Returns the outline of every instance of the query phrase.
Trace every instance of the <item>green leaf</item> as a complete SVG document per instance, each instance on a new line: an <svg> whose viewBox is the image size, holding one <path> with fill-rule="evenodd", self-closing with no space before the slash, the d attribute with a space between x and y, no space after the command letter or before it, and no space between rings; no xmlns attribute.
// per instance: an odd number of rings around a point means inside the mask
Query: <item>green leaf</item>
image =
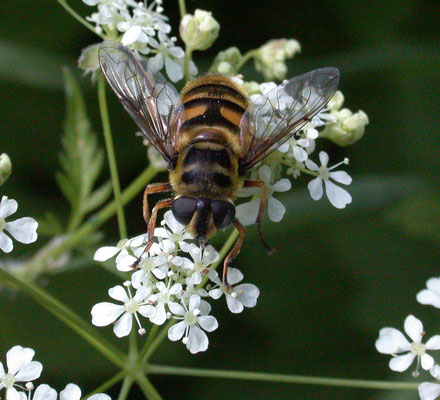
<svg viewBox="0 0 440 400"><path fill-rule="evenodd" d="M63 151L59 157L61 168L56 174L56 180L61 190L71 207L71 214L67 231L71 231L78 227L86 214L103 204L110 194L109 184L105 184L95 191L93 191L97 179L101 173L104 161L104 152L98 145L98 140L92 129L87 113L85 102L79 85L70 71L65 68L64 75L66 98L66 115L64 123L64 134L62 138Z"/></svg>

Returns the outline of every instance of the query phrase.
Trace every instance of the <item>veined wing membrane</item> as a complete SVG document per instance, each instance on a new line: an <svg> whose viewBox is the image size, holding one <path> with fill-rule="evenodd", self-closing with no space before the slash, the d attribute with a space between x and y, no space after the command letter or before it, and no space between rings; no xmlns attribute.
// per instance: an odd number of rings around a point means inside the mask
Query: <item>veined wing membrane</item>
<svg viewBox="0 0 440 400"><path fill-rule="evenodd" d="M324 108L336 91L339 81L339 72L337 68L329 67L312 71L284 82L267 93L256 98L242 117L240 125L241 131L242 151L240 164L243 169L248 169L266 157L307 124L318 112Z"/></svg>

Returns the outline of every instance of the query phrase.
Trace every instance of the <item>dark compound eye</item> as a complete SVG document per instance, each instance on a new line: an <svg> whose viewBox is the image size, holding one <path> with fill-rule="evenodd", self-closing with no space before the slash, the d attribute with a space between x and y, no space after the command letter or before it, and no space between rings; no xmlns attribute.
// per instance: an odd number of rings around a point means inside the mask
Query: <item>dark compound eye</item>
<svg viewBox="0 0 440 400"><path fill-rule="evenodd" d="M197 199L188 197L180 197L173 202L172 206L172 210L173 214L177 221L185 226L189 224L196 210L197 206Z"/></svg>
<svg viewBox="0 0 440 400"><path fill-rule="evenodd" d="M235 207L232 203L225 201L212 201L211 205L211 209L213 216L215 226L219 229L224 229L231 224L235 216Z"/></svg>

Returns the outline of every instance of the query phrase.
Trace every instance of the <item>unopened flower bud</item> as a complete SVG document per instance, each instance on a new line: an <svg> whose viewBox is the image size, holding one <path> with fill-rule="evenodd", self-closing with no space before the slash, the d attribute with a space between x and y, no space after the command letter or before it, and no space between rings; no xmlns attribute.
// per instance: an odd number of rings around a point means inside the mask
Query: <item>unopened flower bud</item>
<svg viewBox="0 0 440 400"><path fill-rule="evenodd" d="M369 122L367 114L361 110L356 113L352 113L349 109L342 109L337 114L337 121L334 123L328 124L320 134L321 137L325 137L337 144L344 147L353 144L362 138L365 131L365 127Z"/></svg>
<svg viewBox="0 0 440 400"><path fill-rule="evenodd" d="M329 101L327 104L327 108L332 111L339 111L341 108L344 102L344 96L342 92L338 90Z"/></svg>
<svg viewBox="0 0 440 400"><path fill-rule="evenodd" d="M194 15L186 14L182 19L180 25L180 35L185 44L192 50L205 50L209 48L218 37L220 26L217 21L213 18L211 13L196 8Z"/></svg>
<svg viewBox="0 0 440 400"><path fill-rule="evenodd" d="M6 153L2 153L0 156L0 185L4 184L11 174L12 170L12 165L11 161L9 157Z"/></svg>
<svg viewBox="0 0 440 400"><path fill-rule="evenodd" d="M219 52L214 60L212 68L213 71L220 73L224 75L233 76L237 74L237 69L238 65L242 59L242 56L238 48L232 47L220 52Z"/></svg>
<svg viewBox="0 0 440 400"><path fill-rule="evenodd" d="M94 44L89 46L88 46L83 49L80 56L78 60L78 65L84 72L84 74L91 73L92 77L92 81L96 79L96 74L100 69L98 58L98 53L100 44Z"/></svg>
<svg viewBox="0 0 440 400"><path fill-rule="evenodd" d="M254 81L250 81L248 82L244 82L243 86L249 96L256 94L260 94L261 92L259 83Z"/></svg>

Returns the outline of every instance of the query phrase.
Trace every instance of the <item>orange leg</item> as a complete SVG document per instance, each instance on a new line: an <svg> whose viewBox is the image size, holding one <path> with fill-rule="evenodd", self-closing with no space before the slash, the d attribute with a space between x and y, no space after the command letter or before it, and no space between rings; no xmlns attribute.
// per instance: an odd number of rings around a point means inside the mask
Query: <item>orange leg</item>
<svg viewBox="0 0 440 400"><path fill-rule="evenodd" d="M227 284L226 277L228 267L231 262L239 253L243 243L245 236L245 232L244 228L240 222L236 219L234 219L233 222L234 227L239 231L240 235L233 248L225 259L224 262L223 267L223 271L222 280L224 284Z"/></svg>
<svg viewBox="0 0 440 400"><path fill-rule="evenodd" d="M171 198L169 199L165 199L158 202L153 208L151 216L148 220L148 242L145 248L142 253L138 258L132 265L131 268L136 269L140 262L143 255L144 254L149 251L153 243L154 237L154 230L156 225L157 215L159 210L163 208L170 207L175 199Z"/></svg>
<svg viewBox="0 0 440 400"><path fill-rule="evenodd" d="M259 210L256 222L257 224L257 229L260 241L261 241L264 247L269 254L269 255L273 253L274 249L267 243L263 236L261 228L261 222L264 216L266 207L266 199L267 195L266 188L266 184L262 181L244 180L244 187L261 187L261 196Z"/></svg>
<svg viewBox="0 0 440 400"><path fill-rule="evenodd" d="M165 192L173 190L170 184L171 183L156 183L146 186L144 193L143 200L143 216L145 221L148 227L150 215L148 201L148 195L151 194Z"/></svg>

